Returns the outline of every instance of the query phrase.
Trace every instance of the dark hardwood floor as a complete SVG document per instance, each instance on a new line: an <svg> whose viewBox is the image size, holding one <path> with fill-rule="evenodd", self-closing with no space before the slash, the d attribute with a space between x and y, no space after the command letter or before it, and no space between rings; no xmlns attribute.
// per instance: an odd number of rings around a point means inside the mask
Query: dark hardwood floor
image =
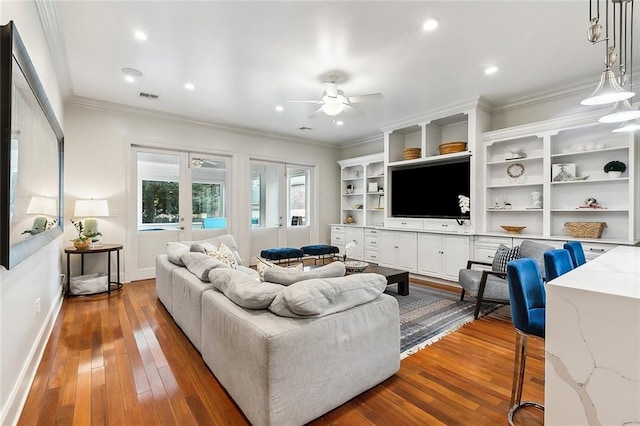
<svg viewBox="0 0 640 426"><path fill-rule="evenodd" d="M247 420L204 364L200 356L173 321L156 297L154 279L125 285L123 290L110 295L65 299L19 422L20 425L237 425L248 424ZM396 375L311 423L315 425L438 425L493 425L506 424L512 378L515 332L510 322L500 318L482 317L405 360ZM544 400L544 341L530 338L524 398L539 401ZM544 416L535 409L525 409L516 416L520 425L541 425Z"/></svg>

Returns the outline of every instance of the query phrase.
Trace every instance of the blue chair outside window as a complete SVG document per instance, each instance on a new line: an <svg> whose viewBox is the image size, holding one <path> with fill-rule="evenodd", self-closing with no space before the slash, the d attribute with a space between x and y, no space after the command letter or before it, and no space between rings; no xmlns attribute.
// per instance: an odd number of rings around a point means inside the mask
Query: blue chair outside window
<svg viewBox="0 0 640 426"><path fill-rule="evenodd" d="M554 249L556 250L551 250L544 253L544 260L546 275L548 281L552 280L574 269L574 265L568 250L564 249Z"/></svg>
<svg viewBox="0 0 640 426"><path fill-rule="evenodd" d="M226 228L227 226L226 218L222 217L217 217L213 218L204 218L203 221L203 228L206 229L215 229Z"/></svg>
<svg viewBox="0 0 640 426"><path fill-rule="evenodd" d="M513 418L518 409L529 406L544 410L544 406L540 403L529 401L522 401L522 396L526 359L526 350L527 340L529 336L545 337L546 294L541 272L536 261L530 258L521 258L507 263L507 280L509 291L512 322L516 330L515 356L513 380L508 421L510 425L514 425Z"/></svg>
<svg viewBox="0 0 640 426"><path fill-rule="evenodd" d="M563 244L564 249L568 250L572 259L574 266L574 268L586 263L586 260L582 244L578 241L569 241Z"/></svg>

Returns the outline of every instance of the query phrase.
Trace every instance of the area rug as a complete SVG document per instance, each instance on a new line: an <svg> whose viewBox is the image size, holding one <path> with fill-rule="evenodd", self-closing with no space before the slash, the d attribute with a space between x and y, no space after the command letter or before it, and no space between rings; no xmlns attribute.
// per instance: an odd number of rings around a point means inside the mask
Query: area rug
<svg viewBox="0 0 640 426"><path fill-rule="evenodd" d="M400 310L401 346L401 359L422 349L473 320L473 315L475 307L475 299L469 297L461 302L457 293L416 284L410 284L409 296L402 296L397 294L397 284L388 286L385 293L398 299ZM504 305L500 303L484 302L481 308L481 314L487 314Z"/></svg>

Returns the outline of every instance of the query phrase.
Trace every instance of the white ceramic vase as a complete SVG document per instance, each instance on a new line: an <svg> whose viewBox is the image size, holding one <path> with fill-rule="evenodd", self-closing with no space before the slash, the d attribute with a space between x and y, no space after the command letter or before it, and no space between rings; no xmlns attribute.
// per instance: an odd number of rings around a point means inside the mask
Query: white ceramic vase
<svg viewBox="0 0 640 426"><path fill-rule="evenodd" d="M621 176L622 172L618 171L608 171L607 174L608 178L613 179L618 178Z"/></svg>

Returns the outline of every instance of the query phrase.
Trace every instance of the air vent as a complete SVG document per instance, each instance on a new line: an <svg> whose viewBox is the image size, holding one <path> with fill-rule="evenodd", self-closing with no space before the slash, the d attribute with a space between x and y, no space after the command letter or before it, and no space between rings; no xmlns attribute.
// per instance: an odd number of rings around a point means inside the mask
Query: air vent
<svg viewBox="0 0 640 426"><path fill-rule="evenodd" d="M139 96L145 98L152 100L156 100L160 97L157 95L151 94L149 93L141 92L140 91Z"/></svg>
<svg viewBox="0 0 640 426"><path fill-rule="evenodd" d="M305 126L303 126L298 129L304 131L309 131L313 129Z"/></svg>

